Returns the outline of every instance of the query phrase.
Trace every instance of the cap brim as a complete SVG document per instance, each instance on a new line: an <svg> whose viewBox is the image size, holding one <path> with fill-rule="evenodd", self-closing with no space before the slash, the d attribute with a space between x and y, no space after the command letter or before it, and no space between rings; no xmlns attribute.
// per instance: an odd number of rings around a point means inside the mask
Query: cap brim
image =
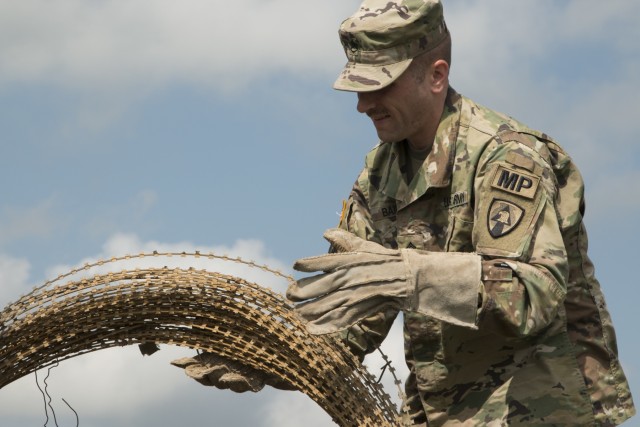
<svg viewBox="0 0 640 427"><path fill-rule="evenodd" d="M394 81L408 68L412 61L412 58L386 65L374 65L352 62L348 62L332 87L338 90L358 92L368 92L381 89L389 85Z"/></svg>

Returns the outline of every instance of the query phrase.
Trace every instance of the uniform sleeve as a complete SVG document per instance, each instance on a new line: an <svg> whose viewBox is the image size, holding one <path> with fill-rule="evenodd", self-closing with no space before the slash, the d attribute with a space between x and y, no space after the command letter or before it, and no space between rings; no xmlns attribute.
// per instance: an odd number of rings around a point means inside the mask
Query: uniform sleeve
<svg viewBox="0 0 640 427"><path fill-rule="evenodd" d="M399 311L390 309L367 318L340 334L355 354L362 359L367 354L372 352L379 347L387 335ZM368 207L367 196L367 175L365 170L360 175L353 187L348 200L344 206L340 221L339 227L351 232L360 238L382 244L372 225L371 215Z"/></svg>
<svg viewBox="0 0 640 427"><path fill-rule="evenodd" d="M508 142L498 141L490 146L481 159L475 181L475 221L473 236L475 250L482 258L482 293L478 319L479 328L494 331L504 336L521 337L537 334L550 324L562 306L566 294L569 269L567 256L558 216L557 203L558 185L553 169L540 142L527 145L514 141Z"/></svg>

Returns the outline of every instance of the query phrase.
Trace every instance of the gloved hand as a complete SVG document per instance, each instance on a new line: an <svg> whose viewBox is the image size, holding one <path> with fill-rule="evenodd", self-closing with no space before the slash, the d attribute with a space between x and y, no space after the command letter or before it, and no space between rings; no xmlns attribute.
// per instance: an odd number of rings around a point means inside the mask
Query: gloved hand
<svg viewBox="0 0 640 427"><path fill-rule="evenodd" d="M261 390L266 385L270 385L276 388L284 390L294 390L295 388L288 382L276 376L253 368L236 361L211 353L205 352L192 357L186 357L172 361L171 364L184 369L186 374L200 383L207 386L213 386L220 389L229 389L235 392L240 393L248 391L257 392Z"/></svg>
<svg viewBox="0 0 640 427"><path fill-rule="evenodd" d="M324 272L317 275L299 280L290 285L287 291L287 298L294 302L302 302L295 307L296 313L309 322L306 327L310 333L317 334L331 333L346 329L367 317L390 308L418 312L455 325L476 328L479 292L481 288L481 257L472 253L432 252L410 249L388 249L376 243L364 240L342 229L330 229L323 235L338 252L299 260L294 264L294 269L303 272Z"/></svg>

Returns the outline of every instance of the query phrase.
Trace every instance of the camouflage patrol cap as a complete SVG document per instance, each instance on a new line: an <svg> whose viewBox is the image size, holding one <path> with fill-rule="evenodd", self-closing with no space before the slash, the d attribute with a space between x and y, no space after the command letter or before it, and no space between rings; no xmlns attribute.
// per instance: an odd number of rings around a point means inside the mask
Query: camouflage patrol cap
<svg viewBox="0 0 640 427"><path fill-rule="evenodd" d="M364 0L357 12L342 22L339 31L339 36L347 57L348 61L333 87L339 90L362 92L378 90L390 84L406 70L415 56L430 50L442 42L447 37L448 32L443 15L443 8L440 0Z"/></svg>

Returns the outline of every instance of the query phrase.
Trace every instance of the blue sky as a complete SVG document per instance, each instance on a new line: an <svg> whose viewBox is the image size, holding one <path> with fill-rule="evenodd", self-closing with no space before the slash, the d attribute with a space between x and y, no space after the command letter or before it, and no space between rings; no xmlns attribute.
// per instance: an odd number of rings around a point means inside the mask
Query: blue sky
<svg viewBox="0 0 640 427"><path fill-rule="evenodd" d="M370 122L355 111L355 96L330 89L345 60L336 34L340 21L357 9L358 1L326 0L309 9L292 0L229 2L196 0L64 1L0 1L0 126L2 133L0 163L0 302L3 306L48 279L88 260L162 248L181 250L199 248L248 257L289 271L294 259L326 251L321 232L337 223L339 209L376 138ZM616 326L621 358L634 392L640 390L640 352L634 315L640 292L635 280L638 230L635 220L640 213L640 149L636 143L637 93L640 88L639 3L626 0L521 1L495 0L444 0L445 14L454 40L452 84L459 92L554 136L573 157L585 177L590 251ZM67 361L51 372L50 388L61 417L70 415L59 399L63 396L80 414L81 426L142 426L164 424L200 425L215 418L220 425L309 426L333 425L316 405L301 394L271 391L239 396L193 384L167 362L183 350L168 347L150 358L142 358L134 347L107 350ZM32 375L0 390L0 419L9 427L45 423L44 407ZM386 345L402 370L397 334Z"/></svg>

